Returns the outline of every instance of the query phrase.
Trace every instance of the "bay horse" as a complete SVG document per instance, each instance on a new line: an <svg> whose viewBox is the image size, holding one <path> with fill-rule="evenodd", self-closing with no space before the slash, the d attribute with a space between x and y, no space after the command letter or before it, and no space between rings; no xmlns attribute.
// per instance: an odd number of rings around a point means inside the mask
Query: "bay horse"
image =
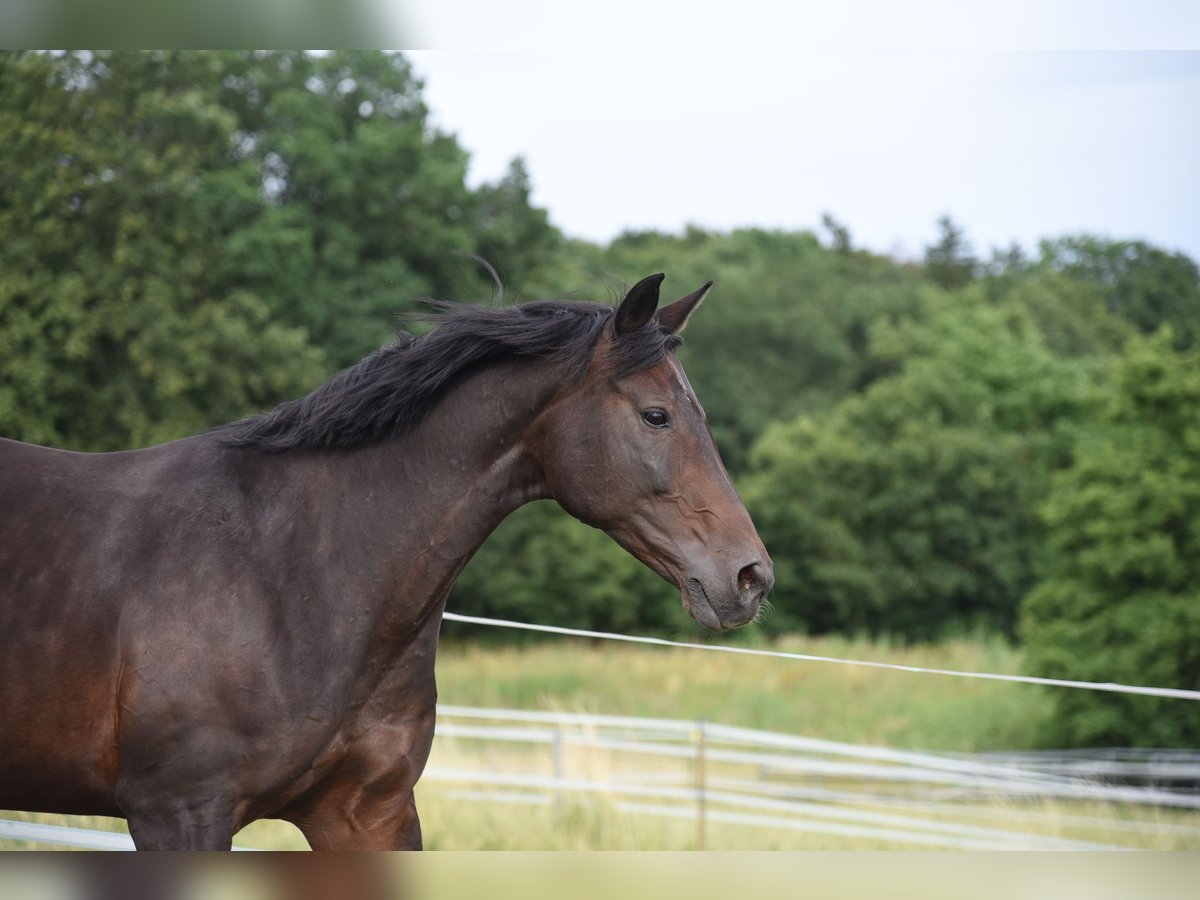
<svg viewBox="0 0 1200 900"><path fill-rule="evenodd" d="M703 625L717 631L749 622L773 583L772 564L718 456L703 414L675 353L684 325L712 283L659 310L660 273L638 282L616 307L558 299L497 308L441 303L436 328L417 338L405 335L305 396L263 415L149 449L97 454L67 452L0 439L0 808L124 817L138 849L228 849L237 830L262 817L294 822L314 849L420 849L422 835L412 793L432 746L436 698L434 659L444 604L458 573L501 520L525 502L551 497L576 518L603 531L681 591L683 606Z"/></svg>

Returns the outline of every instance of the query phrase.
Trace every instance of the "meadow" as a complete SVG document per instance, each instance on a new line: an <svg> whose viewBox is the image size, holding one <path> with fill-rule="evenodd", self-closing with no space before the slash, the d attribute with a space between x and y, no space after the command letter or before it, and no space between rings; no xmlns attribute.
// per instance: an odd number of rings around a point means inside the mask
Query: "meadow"
<svg viewBox="0 0 1200 900"><path fill-rule="evenodd" d="M724 724L813 736L831 740L909 748L963 751L1028 748L1036 722L1051 712L1047 697L1035 687L757 657L560 639L538 640L532 644L499 646L444 643L438 661L439 700L444 704L566 710L607 714L707 720ZM969 671L1017 673L1020 653L998 637L983 637L909 646L859 639L792 636L772 640L771 649L797 653Z"/></svg>
<svg viewBox="0 0 1200 900"><path fill-rule="evenodd" d="M693 651L538 638L523 644L497 646L447 640L437 661L441 704L698 720L858 744L937 751L1025 750L1035 743L1039 720L1052 713L1047 690L1038 687ZM620 798L597 794L567 794L557 802L531 802L531 792L485 793L459 783L429 779L418 786L418 800L428 849L690 849L697 841L694 821L643 815ZM1022 803L981 800L963 805L959 813L932 812L932 817L950 822L1021 829L1052 837L1157 849L1200 848L1200 813L1098 802L1041 799ZM943 668L999 672L1018 672L1020 653L1000 639L980 638L910 646L837 638L792 637L771 644L779 650ZM710 849L914 849L899 842L744 825L716 818L707 825L705 846ZM547 771L550 764L544 748L495 745L443 735L436 740L429 770ZM262 821L249 826L234 840L238 845L274 849L304 849L301 834L285 822ZM603 750L579 748L568 754L569 776L599 778L625 765ZM121 831L125 823L114 819L4 813L0 817ZM10 840L0 845L8 850L31 846Z"/></svg>

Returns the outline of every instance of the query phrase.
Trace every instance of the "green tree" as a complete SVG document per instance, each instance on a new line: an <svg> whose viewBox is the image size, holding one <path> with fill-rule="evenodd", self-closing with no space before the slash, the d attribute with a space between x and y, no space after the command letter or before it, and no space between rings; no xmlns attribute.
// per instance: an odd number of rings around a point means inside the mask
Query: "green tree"
<svg viewBox="0 0 1200 900"><path fill-rule="evenodd" d="M941 287L953 290L969 284L977 275L980 267L977 259L973 256L963 230L948 216L943 216L938 219L939 239L936 243L926 248L924 257L926 273L930 279Z"/></svg>
<svg viewBox="0 0 1200 900"><path fill-rule="evenodd" d="M558 233L529 201L530 183L519 161L500 182L472 191L465 183L467 155L452 137L430 127L419 84L402 55L377 53L168 53L11 54L0 59L0 133L8 163L0 187L0 434L81 449L113 449L179 437L302 393L334 369L353 363L389 338L393 317L423 296L474 298L491 293L490 278L461 254L483 254L528 279L559 244Z"/></svg>
<svg viewBox="0 0 1200 900"><path fill-rule="evenodd" d="M510 283L536 279L541 260L550 258L561 239L543 211L530 205L531 186L523 162L516 159L503 179L473 191L465 183L468 155L452 136L431 128L419 81L400 54L338 52L319 57L299 52L183 57L184 64L203 63L215 69L209 83L219 86L220 103L236 115L235 157L259 175L265 202L229 247L229 273L239 281L252 273L278 320L304 328L337 368L349 365L388 339L395 313L412 310L419 298L476 299L492 293L490 276L463 256L479 255L499 268Z"/></svg>
<svg viewBox="0 0 1200 900"><path fill-rule="evenodd" d="M550 222L546 211L532 205L532 184L525 162L521 157L511 162L506 175L494 184L483 185L475 194L474 233L477 253L491 264L499 267L499 274L506 285L515 285L527 293L547 277L547 268L562 247L562 236ZM563 289L549 284L538 296L551 296Z"/></svg>
<svg viewBox="0 0 1200 900"><path fill-rule="evenodd" d="M1028 647L1027 667L1034 675L1200 689L1200 351L1174 352L1172 334L1167 330L1132 342L1115 375L1111 406L1100 427L1081 442L1075 463L1058 477L1042 509L1050 551L1039 582L1024 601L1021 630ZM1057 714L1046 725L1045 741L1062 745L1198 746L1200 721L1186 702L1083 691L1064 691L1056 694Z"/></svg>
<svg viewBox="0 0 1200 900"><path fill-rule="evenodd" d="M1140 241L1113 241L1085 235L1043 242L1041 246L1041 266L1096 286L1102 293L1103 301L1111 312L1127 320L1143 333L1152 333L1165 324L1172 328L1176 349L1193 346L1200 337L1200 271L1194 261L1180 253L1172 253Z"/></svg>
<svg viewBox="0 0 1200 900"><path fill-rule="evenodd" d="M1029 269L1015 276L1011 274L989 276L983 287L999 307L1014 307L1025 311L1033 318L1049 350L1058 356L1079 358L1094 357L1113 357L1119 354L1125 343L1136 331L1135 326L1125 318L1111 311L1105 303L1103 287L1093 282L1068 276L1059 272Z"/></svg>
<svg viewBox="0 0 1200 900"><path fill-rule="evenodd" d="M851 235L847 226L835 218L831 213L825 212L821 218L822 228L828 233L830 241L830 249L839 253L849 253L853 251Z"/></svg>
<svg viewBox="0 0 1200 900"><path fill-rule="evenodd" d="M92 55L23 54L0 57L0 140L5 148L6 174L0 181L0 396L0 434L80 449L111 449L160 441L192 432L299 390L320 374L323 362L302 331L273 321L270 304L252 288L223 280L218 273L227 237L239 225L238 191L252 188L225 169L232 116L185 81L175 84L152 77L152 57L130 57L110 62ZM233 194L227 204L212 202L217 195Z"/></svg>
<svg viewBox="0 0 1200 900"><path fill-rule="evenodd" d="M1030 586L1037 539L1032 510L1052 468L1063 463L1071 427L1087 408L1094 371L1062 362L1047 351L1029 316L990 307L978 296L944 298L925 321L910 320L877 329L872 342L876 353L891 360L899 370L827 412L773 425L753 448L754 471L746 482L746 498L776 563L778 616L816 632L845 631L928 639L982 625L1012 633L1020 598Z"/></svg>

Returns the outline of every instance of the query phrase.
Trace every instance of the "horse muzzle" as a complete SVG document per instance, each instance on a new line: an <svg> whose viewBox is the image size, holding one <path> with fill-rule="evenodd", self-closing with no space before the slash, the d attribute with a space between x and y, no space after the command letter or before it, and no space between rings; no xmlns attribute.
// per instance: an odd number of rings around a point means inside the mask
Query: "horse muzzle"
<svg viewBox="0 0 1200 900"><path fill-rule="evenodd" d="M718 632L745 625L757 616L763 600L774 586L773 569L769 560L756 561L741 566L731 580L690 576L685 581L682 593L684 609L701 625Z"/></svg>

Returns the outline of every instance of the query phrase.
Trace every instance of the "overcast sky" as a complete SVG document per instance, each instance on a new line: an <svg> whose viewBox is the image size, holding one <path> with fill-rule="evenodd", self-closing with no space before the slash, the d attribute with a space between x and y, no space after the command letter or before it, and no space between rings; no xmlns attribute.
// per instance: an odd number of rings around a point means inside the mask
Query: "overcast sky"
<svg viewBox="0 0 1200 900"><path fill-rule="evenodd" d="M1144 239L1200 257L1200 60L1198 52L1021 52L989 49L987 40L955 53L930 49L821 52L811 28L791 47L785 30L802 25L780 13L760 44L730 41L718 50L667 37L657 48L638 31L633 46L600 40L605 49L557 50L526 29L520 42L509 41L485 19L472 25L481 41L457 40L460 49L410 52L438 126L455 133L472 155L471 182L496 179L515 155L526 157L538 202L567 233L603 242L626 229L655 228L676 231L690 223L721 230L745 225L815 229L826 209L848 225L857 244L902 256L917 256L936 233L935 218L947 212L964 225L977 251L1074 231ZM1094 33L1089 46L1172 46L1161 31L1143 34L1134 28L1131 41ZM1178 33L1195 32L1198 3L1177 15Z"/></svg>

